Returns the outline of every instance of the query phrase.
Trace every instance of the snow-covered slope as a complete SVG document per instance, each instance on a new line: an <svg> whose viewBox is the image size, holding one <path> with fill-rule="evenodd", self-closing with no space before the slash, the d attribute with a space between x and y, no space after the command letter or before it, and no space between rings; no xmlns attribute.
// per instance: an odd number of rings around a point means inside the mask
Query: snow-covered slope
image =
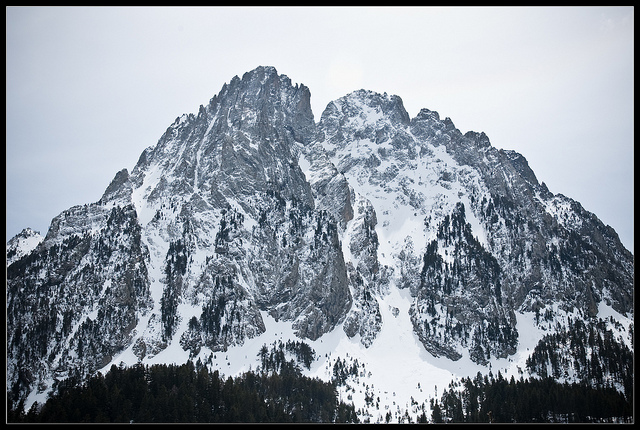
<svg viewBox="0 0 640 430"><path fill-rule="evenodd" d="M33 251L43 239L39 232L37 232L29 228L24 228L19 234L12 238L7 243L6 251L7 259L7 266Z"/></svg>
<svg viewBox="0 0 640 430"><path fill-rule="evenodd" d="M615 232L568 197L552 194L538 181L522 155L493 148L484 134L459 132L450 121L425 108L411 120L398 97L361 90L330 103L316 124L309 105L310 91L269 67L260 67L229 83L197 113L179 116L158 141L142 153L134 169L118 172L98 203L70 208L54 219L46 237L22 258L15 251L7 262L8 362L8 392L11 398L42 401L62 378L108 370L112 364L181 363L193 359L231 376L260 366L259 349L279 341L304 340L316 351L317 360L304 373L327 380L336 380L342 400L354 402L363 421L416 419L453 379L491 372L517 376L544 371L539 364L526 365L538 342L579 320L594 328L601 317L616 342L628 342L633 321L633 257L620 243ZM582 379L566 362L567 379Z"/></svg>
<svg viewBox="0 0 640 430"><path fill-rule="evenodd" d="M384 323L380 332L373 343L368 348L363 345L358 337L346 338L342 327L337 327L316 341L303 340L315 350L316 359L308 370L302 367L303 374L329 381L334 380L334 367L339 358L349 370L357 362L357 376L350 375L345 382L338 385L339 398L346 402L353 402L360 420L375 423L385 423L387 412L391 412L391 422L408 422L407 416L415 423L423 411L431 417L431 401L438 399L444 389L463 378L476 376L478 372L484 375L501 373L505 379L530 376L525 361L545 334L551 332L558 322L566 321L566 316L555 319L543 325L536 324L534 312L517 313L518 329L521 335L517 352L507 359L492 359L489 365L478 365L465 356L456 362L443 357L435 357L426 351L413 331L408 314L411 298L406 289L400 289L393 285L384 299L381 312ZM208 364L210 368L228 376L233 376L260 369L259 352L263 345L269 347L288 340L299 340L289 322L278 322L264 313L265 332L239 346L234 346L223 352L202 351L197 357L192 357L180 347L168 348L151 359L145 361L149 364L160 363L182 364L190 359ZM628 328L632 326L633 320L618 313L603 303L598 314L604 320L612 317L623 326L614 331L631 348L631 337ZM123 352L100 371L106 373L113 364L124 363L129 366L138 362L131 350ZM581 380L573 374L563 379L572 382ZM32 400L45 401L45 395L32 397Z"/></svg>

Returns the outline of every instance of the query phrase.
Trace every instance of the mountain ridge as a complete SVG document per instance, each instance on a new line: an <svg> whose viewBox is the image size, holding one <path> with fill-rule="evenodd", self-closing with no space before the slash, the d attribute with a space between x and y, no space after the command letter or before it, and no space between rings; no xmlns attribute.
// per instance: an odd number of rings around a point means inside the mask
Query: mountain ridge
<svg viewBox="0 0 640 430"><path fill-rule="evenodd" d="M340 333L366 350L373 348L389 323L402 317L425 354L455 362L468 360L481 368L517 356L523 341L518 329L520 317L551 309L560 322L568 317L595 318L604 303L623 316L633 318L633 255L623 247L614 231L569 198L551 193L536 177L522 154L493 148L484 133L458 131L449 118L441 120L437 112L423 109L411 119L398 97L360 89L329 104L316 124L310 106L310 91L269 67L261 67L233 79L196 114L178 116L155 145L144 150L133 169L118 172L97 203L73 207L54 218L44 239L33 251L8 265L8 389L13 397L26 398L50 391L62 377L79 368L88 374L128 356L128 362L149 362L173 349L184 359L205 360L265 336L272 322L290 324L293 335L317 344L331 334ZM34 305L48 310L35 324L26 322ZM397 293L404 298L393 307L388 300Z"/></svg>

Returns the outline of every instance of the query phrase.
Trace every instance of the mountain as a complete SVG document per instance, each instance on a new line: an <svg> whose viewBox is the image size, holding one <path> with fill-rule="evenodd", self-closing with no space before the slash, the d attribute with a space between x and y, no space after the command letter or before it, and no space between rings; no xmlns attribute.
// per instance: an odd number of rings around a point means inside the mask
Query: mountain
<svg viewBox="0 0 640 430"><path fill-rule="evenodd" d="M317 359L306 373L329 381L346 362L356 370L352 378L339 378L338 391L357 405L360 416L374 421L386 414L417 416L418 395L426 405L449 380L501 367L505 373L542 375L554 365L536 361L533 353L581 321L585 343L594 332L632 355L634 259L613 230L568 197L552 193L539 181L521 154L492 147L485 133L460 133L451 121L426 108L410 119L399 97L359 90L330 103L316 124L310 105L310 91L269 67L260 67L232 80L197 113L178 116L155 145L144 150L134 168L118 172L98 202L70 208L54 218L45 237L28 248L18 246L18 236L7 243L7 391L11 401L40 402L66 378L88 376L116 364L199 362L233 375L260 366L259 349L276 341L303 340L315 350ZM576 367L570 349L554 344L561 379L613 384L624 392L629 371L605 370L599 382ZM583 352L602 369L605 349L590 346ZM368 413L373 395L385 412Z"/></svg>
<svg viewBox="0 0 640 430"><path fill-rule="evenodd" d="M530 311L549 303L557 303L565 311L580 309L590 316L596 316L598 303L604 298L617 311L624 314L633 312L633 257L619 242L617 235L577 203L561 195L554 196L537 180L523 156L512 151L503 151L492 148L486 135L472 132L462 135L448 119L441 121L437 113L423 109L414 120L410 120L399 98L359 91L330 104L321 117L319 127L324 135L320 143L357 193L369 199L382 225L377 229L381 244L381 254L392 268L400 267L400 287L409 288L415 300L410 310L415 332L431 353L456 359L461 356L458 346L470 349L476 362L484 362L491 354L503 358L514 353L518 342L515 311ZM442 338L432 336L432 332L445 334Z"/></svg>
<svg viewBox="0 0 640 430"><path fill-rule="evenodd" d="M39 232L35 231L30 228L24 228L21 232L8 241L6 250L7 256L7 266L10 265L32 251L43 239Z"/></svg>

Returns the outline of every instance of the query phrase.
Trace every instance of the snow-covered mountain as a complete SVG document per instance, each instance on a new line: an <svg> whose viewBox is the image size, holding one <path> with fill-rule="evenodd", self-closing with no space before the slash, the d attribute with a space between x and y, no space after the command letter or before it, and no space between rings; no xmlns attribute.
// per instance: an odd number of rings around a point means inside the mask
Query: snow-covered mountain
<svg viewBox="0 0 640 430"><path fill-rule="evenodd" d="M144 150L132 171L119 171L98 202L70 208L53 219L45 238L27 248L16 237L7 244L7 387L10 398L42 401L62 378L84 376L120 363L180 363L197 360L230 375L259 366L258 350L279 340L302 339L315 349L317 359L305 373L330 381L342 364L358 370L338 384L342 399L353 400L362 419L380 422L386 414L414 417L453 379L501 369L506 374L542 374L547 367L529 359L539 342L580 320L632 351L634 256L622 246L615 231L568 197L553 194L538 180L521 154L494 148L484 133L461 133L450 120L426 109L410 119L399 97L359 90L330 103L316 124L310 105L310 91L269 67L260 67L232 80L197 113L179 116L155 145ZM569 380L588 379L566 359L563 376ZM610 374L609 381L623 389L619 375ZM557 347L563 357L571 356L571 349Z"/></svg>
<svg viewBox="0 0 640 430"><path fill-rule="evenodd" d="M21 232L8 241L6 250L7 256L7 266L10 265L32 251L43 239L40 233L29 228L24 228Z"/></svg>

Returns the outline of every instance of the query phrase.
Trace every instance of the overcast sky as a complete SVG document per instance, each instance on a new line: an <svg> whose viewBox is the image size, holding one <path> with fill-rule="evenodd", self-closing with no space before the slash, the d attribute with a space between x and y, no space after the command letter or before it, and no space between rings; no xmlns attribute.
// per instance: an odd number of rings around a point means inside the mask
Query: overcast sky
<svg viewBox="0 0 640 430"><path fill-rule="evenodd" d="M365 7L265 7L156 8L142 7L7 7L6 12L6 70L7 240L28 226L45 235L52 218L73 205L97 202L117 171L125 167L132 170L144 148L154 145L169 125L182 113L197 113L229 80L261 65L272 66L295 82L309 87L316 122L329 102L359 88L399 95L412 118L424 107L450 118L460 131L485 131L494 147L516 150L527 158L539 181L544 181L552 193L561 193L576 200L617 231L624 245L633 252L634 106L634 7L478 7L411 8Z"/></svg>

